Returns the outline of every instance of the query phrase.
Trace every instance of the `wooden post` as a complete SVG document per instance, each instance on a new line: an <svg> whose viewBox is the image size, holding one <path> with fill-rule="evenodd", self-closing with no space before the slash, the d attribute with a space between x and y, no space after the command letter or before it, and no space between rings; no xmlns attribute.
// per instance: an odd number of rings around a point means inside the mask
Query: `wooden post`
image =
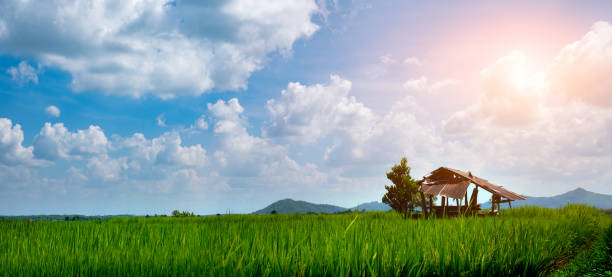
<svg viewBox="0 0 612 277"><path fill-rule="evenodd" d="M431 194L429 197L429 202L430 214L434 214L435 210L434 212L433 197Z"/></svg>
<svg viewBox="0 0 612 277"><path fill-rule="evenodd" d="M428 219L428 212L426 202L426 200L423 192L421 190L420 194L422 202L422 211L424 214L426 219L427 217Z"/></svg>
<svg viewBox="0 0 612 277"><path fill-rule="evenodd" d="M474 208L478 205L477 201L478 191L478 186L476 186L473 190L472 194L471 194L469 206L470 212L473 212Z"/></svg>
<svg viewBox="0 0 612 277"><path fill-rule="evenodd" d="M509 208L512 209L511 203L511 199L509 202L508 200Z"/></svg>
<svg viewBox="0 0 612 277"><path fill-rule="evenodd" d="M442 216L446 215L445 214L446 204L446 199L443 195L441 200L442 204Z"/></svg>
<svg viewBox="0 0 612 277"><path fill-rule="evenodd" d="M457 207L458 211L457 210L459 216L461 213L461 202L460 198L456 198Z"/></svg>

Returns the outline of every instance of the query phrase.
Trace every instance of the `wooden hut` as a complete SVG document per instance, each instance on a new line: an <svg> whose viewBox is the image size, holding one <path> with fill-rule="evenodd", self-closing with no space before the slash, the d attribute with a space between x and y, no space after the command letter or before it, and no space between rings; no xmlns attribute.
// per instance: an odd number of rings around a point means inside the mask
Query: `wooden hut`
<svg viewBox="0 0 612 277"><path fill-rule="evenodd" d="M471 172L466 172L459 170L446 167L441 167L433 171L418 182L423 209L426 216L432 215L441 216L474 215L480 208L480 204L477 203L478 192L479 188L486 190L492 194L492 206L491 213L495 214L499 211L501 203L508 203L511 209L511 202L517 200L525 200L525 197L507 190L499 186L495 185L484 179L472 175ZM441 197L441 205L436 207L432 201L434 196ZM468 200L467 190L472 183L474 186L470 199ZM451 197L455 203L449 201Z"/></svg>

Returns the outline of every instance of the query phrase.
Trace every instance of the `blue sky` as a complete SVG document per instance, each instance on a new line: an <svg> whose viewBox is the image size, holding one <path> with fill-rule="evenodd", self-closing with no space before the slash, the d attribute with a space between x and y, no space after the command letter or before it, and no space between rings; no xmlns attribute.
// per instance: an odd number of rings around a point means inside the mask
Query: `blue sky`
<svg viewBox="0 0 612 277"><path fill-rule="evenodd" d="M558 194L577 187L611 195L612 137L612 34L611 3L604 1L515 1L506 3L486 1L437 2L433 1L216 1L204 3L181 1L24 2L6 0L0 18L0 214L80 213L87 214L153 214L182 209L204 214L253 211L281 198L288 198L347 206L382 199L387 169L406 155L417 179L440 166L464 169L521 194L538 196Z"/></svg>

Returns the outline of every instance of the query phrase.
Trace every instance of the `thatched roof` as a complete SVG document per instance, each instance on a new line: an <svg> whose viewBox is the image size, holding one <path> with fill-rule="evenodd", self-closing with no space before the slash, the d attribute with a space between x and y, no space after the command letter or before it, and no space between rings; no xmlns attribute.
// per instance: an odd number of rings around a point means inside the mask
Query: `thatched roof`
<svg viewBox="0 0 612 277"><path fill-rule="evenodd" d="M419 182L420 186L420 191L430 195L438 195L457 199L464 196L470 183L482 188L491 193L511 200L525 200L526 198L520 195L507 190L499 186L495 185L484 179L474 176L470 172L466 172L459 170L446 167L440 167L432 172L422 180Z"/></svg>

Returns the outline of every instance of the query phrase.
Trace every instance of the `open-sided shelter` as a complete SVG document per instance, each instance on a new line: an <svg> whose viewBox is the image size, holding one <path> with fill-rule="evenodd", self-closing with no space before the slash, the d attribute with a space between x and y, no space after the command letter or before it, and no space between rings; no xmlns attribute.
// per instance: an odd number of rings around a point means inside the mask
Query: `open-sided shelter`
<svg viewBox="0 0 612 277"><path fill-rule="evenodd" d="M441 167L431 172L421 180L418 183L424 209L425 215L434 214L440 216L445 214L451 216L461 214L473 214L480 210L480 204L477 203L478 189L484 189L492 194L492 213L496 213L500 208L500 203L508 203L511 208L511 201L520 200L526 200L524 196L515 193L493 184L486 180L475 176L468 172L463 171L446 167ZM470 184L476 185L468 202L467 191ZM441 197L441 206L434 206L433 201L434 196ZM456 206L449 206L449 198L453 198L456 202Z"/></svg>

